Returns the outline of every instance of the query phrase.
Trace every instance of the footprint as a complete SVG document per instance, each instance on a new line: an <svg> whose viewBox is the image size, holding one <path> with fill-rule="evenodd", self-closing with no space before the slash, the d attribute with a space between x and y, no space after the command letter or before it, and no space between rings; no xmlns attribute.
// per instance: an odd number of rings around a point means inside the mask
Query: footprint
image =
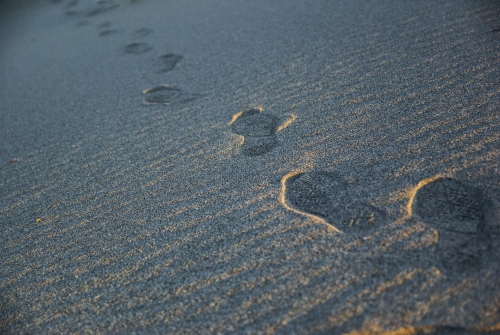
<svg viewBox="0 0 500 335"><path fill-rule="evenodd" d="M276 136L276 131L278 123L278 119L274 116L270 114L262 112L258 109L252 109L235 115L231 124L233 133L244 136L244 141L242 149L243 154L250 156L257 156L262 155L272 150L277 145Z"/></svg>
<svg viewBox="0 0 500 335"><path fill-rule="evenodd" d="M469 271L478 271L487 260L491 247L491 242L487 227L491 222L493 208L490 200L485 197L481 190L469 186L455 179L449 178L439 178L420 187L416 192L411 204L411 212L425 223L437 230L439 235L438 240L437 251L443 268L450 273L461 273Z"/></svg>
<svg viewBox="0 0 500 335"><path fill-rule="evenodd" d="M320 217L340 230L346 233L368 233L381 225L386 219L386 213L370 204L355 200L355 196L352 192L347 181L339 176L337 173L324 171L313 171L311 172L298 174L286 180L286 200L291 206L303 212L313 214Z"/></svg>
<svg viewBox="0 0 500 335"><path fill-rule="evenodd" d="M133 54L138 54L146 52L152 49L148 44L144 43L132 43L125 46L124 50L126 53Z"/></svg>
<svg viewBox="0 0 500 335"><path fill-rule="evenodd" d="M197 95L183 93L181 90L175 87L170 87L167 85L163 85L155 87L143 91L144 98L143 102L147 105L161 104L168 105L176 103L185 103L193 100L197 98Z"/></svg>
<svg viewBox="0 0 500 335"><path fill-rule="evenodd" d="M142 28L135 30L132 34L133 38L141 38L146 36L152 33L153 31L152 29L148 28Z"/></svg>
<svg viewBox="0 0 500 335"><path fill-rule="evenodd" d="M184 56L173 54L174 53L170 53L158 57L156 58L156 62L157 66L161 69L158 72L158 73L170 71L174 69L178 63L183 57Z"/></svg>
<svg viewBox="0 0 500 335"><path fill-rule="evenodd" d="M119 30L115 29L106 29L108 30L104 30L100 32L99 31L99 36L105 36L114 34L119 33Z"/></svg>
<svg viewBox="0 0 500 335"><path fill-rule="evenodd" d="M464 184L456 179L448 178L440 178L424 185L418 189L413 199L412 206L412 212L419 217L426 223L437 229L466 233L477 233L485 226L490 201L484 197L480 190Z"/></svg>
<svg viewBox="0 0 500 335"><path fill-rule="evenodd" d="M112 0L101 0L96 2L96 7L87 13L87 16L94 16L102 13L107 12L120 6Z"/></svg>

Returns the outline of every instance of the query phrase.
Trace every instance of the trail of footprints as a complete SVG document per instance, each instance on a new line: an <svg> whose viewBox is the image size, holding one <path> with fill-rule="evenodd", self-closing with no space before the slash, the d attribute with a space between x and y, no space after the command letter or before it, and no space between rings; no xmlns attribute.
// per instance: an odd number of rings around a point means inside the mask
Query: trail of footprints
<svg viewBox="0 0 500 335"><path fill-rule="evenodd" d="M487 260L491 250L491 236L489 228L494 221L492 203L481 191L454 179L442 178L426 184L417 190L410 204L413 216L438 231L437 254L442 268L449 273L461 273L480 269ZM328 171L311 171L294 175L285 181L285 198L287 205L301 212L311 214L322 219L344 233L359 235L367 235L387 224L387 213L354 194L347 180L343 179L339 173ZM241 152L244 156L252 157L264 155L273 150L277 145L278 117L254 108L235 115L229 126L232 132L243 137ZM143 103L147 105L167 105L183 103L196 99L198 95L184 93L180 88L163 84L143 90ZM183 57L173 53L168 53L155 58L153 64L157 73L165 73L175 69ZM85 13L86 18L114 10L120 5L112 0L96 1L95 7ZM134 55L146 53L154 49L146 42L133 42L123 48L124 53ZM109 20L98 24L99 36L107 36L120 32L112 27ZM145 38L154 32L149 27L132 30L131 37L135 39ZM67 1L63 8L69 16L77 14L78 0Z"/></svg>
<svg viewBox="0 0 500 335"><path fill-rule="evenodd" d="M412 215L437 231L439 236L436 248L439 265L446 273L457 274L480 270L491 256L492 238L499 237L489 229L496 223L492 202L482 191L451 178L440 178L426 184L418 189L410 203ZM287 205L299 211L317 216L346 234L367 235L387 224L387 212L354 195L348 181L338 173L330 171L312 171L297 174L285 180L285 200ZM232 132L243 137L244 141L241 148L242 154L249 157L265 155L274 149L277 145L276 135L279 121L277 117L258 109L250 109L236 115L230 125ZM179 88L166 85L159 85L143 91L143 103L147 105L182 103L195 99L197 95L186 94ZM154 58L154 65L158 74L174 70L183 57L172 52ZM113 10L120 7L114 0L97 1L95 8L86 12L85 16L90 17ZM122 48L125 54L142 54L150 51L154 48L143 42L133 42ZM107 36L120 32L110 27L111 22L102 22L98 27L100 36ZM135 39L145 38L154 31L148 28L133 30L131 36ZM64 8L67 15L75 15L79 13L74 9L78 4L77 0L68 2ZM86 25L88 21L80 21L77 25ZM56 4L62 1L51 0Z"/></svg>
<svg viewBox="0 0 500 335"><path fill-rule="evenodd" d="M186 93L177 87L171 87L168 85L162 84L157 86L143 90L143 103L147 105L154 105L158 104L165 105L180 104L189 102L199 97L199 95ZM101 0L96 2L93 8L85 10L77 8L79 4L78 0L70 0L63 7L65 14L71 16L91 18L99 14L107 13L117 9L120 5L117 1L111 0ZM183 57L180 55L172 53L166 53L153 59L152 65L157 73L163 73L171 71L176 68ZM123 53L131 55L140 55L150 52L154 48L147 43L135 41L126 45L122 48ZM98 34L101 38L120 33L120 30L113 28L110 20L97 24ZM131 37L135 40L145 38L153 33L153 30L149 28L140 28L131 32ZM89 25L89 20L78 21L77 26L84 26ZM61 0L51 0L51 3L58 4L64 2Z"/></svg>
<svg viewBox="0 0 500 335"><path fill-rule="evenodd" d="M481 190L467 185L455 179L447 178L439 178L419 188L414 196L410 205L414 216L429 226L437 230L439 236L436 248L439 265L447 274L458 274L479 271L492 256L491 232L496 222L492 203ZM382 209L376 207L353 193L349 183L339 173L328 171L312 171L305 173L299 173L285 180L285 200L289 206L301 212L317 216L344 233L358 235L367 235L387 224L387 213ZM251 109L235 115L235 121L230 123L232 132L244 137L242 153L247 156L258 156L266 154L276 146L276 132L278 120L275 116L257 109Z"/></svg>
<svg viewBox="0 0 500 335"><path fill-rule="evenodd" d="M482 191L451 178L439 178L419 188L412 200L411 205L413 216L438 231L438 242L436 247L439 266L448 274L454 275L479 271L490 260L496 257L496 253L492 248L492 238L498 238L495 215L492 202ZM286 200L290 206L300 211L312 214L320 217L343 232L351 234L367 234L385 224L387 216L384 211L365 202L354 201L355 197L351 196L348 182L335 173L326 171L314 171L306 173L300 173L286 180Z"/></svg>

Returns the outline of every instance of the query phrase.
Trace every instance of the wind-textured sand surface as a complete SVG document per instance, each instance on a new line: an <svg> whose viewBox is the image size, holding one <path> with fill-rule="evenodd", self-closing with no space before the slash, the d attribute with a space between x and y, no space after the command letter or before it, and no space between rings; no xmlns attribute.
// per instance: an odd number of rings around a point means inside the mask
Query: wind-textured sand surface
<svg viewBox="0 0 500 335"><path fill-rule="evenodd" d="M307 0L266 1L260 0L139 0L135 1L5 0L0 2L0 332L4 334L423 334L499 334L500 324L500 2L492 0Z"/></svg>

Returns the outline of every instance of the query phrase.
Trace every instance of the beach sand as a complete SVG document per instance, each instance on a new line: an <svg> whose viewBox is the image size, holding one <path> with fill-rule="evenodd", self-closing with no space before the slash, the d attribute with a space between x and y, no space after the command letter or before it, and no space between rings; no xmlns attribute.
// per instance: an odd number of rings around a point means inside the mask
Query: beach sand
<svg viewBox="0 0 500 335"><path fill-rule="evenodd" d="M135 1L2 0L0 10L0 332L7 334L437 334L500 334L500 3L492 0L348 1L139 0Z"/></svg>

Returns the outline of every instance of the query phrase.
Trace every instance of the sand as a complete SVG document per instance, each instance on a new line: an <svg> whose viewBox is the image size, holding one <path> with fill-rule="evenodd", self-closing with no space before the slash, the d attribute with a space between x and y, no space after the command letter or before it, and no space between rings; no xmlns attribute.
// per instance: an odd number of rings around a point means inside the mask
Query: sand
<svg viewBox="0 0 500 335"><path fill-rule="evenodd" d="M99 1L2 0L0 10L0 332L8 334L448 334L500 333L500 4L494 0L421 1L317 0L303 1L175 0Z"/></svg>

